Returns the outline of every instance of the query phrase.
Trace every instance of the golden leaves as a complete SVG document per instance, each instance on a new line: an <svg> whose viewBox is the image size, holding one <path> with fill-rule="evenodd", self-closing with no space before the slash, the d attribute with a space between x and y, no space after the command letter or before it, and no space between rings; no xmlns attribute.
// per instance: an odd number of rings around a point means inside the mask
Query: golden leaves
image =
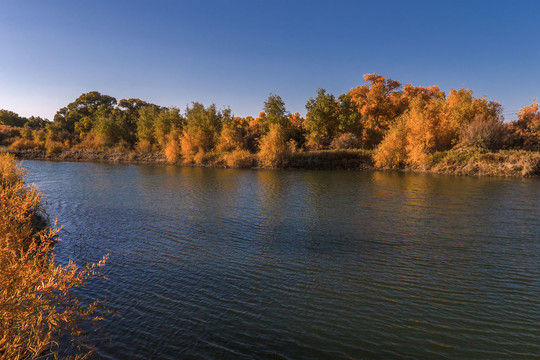
<svg viewBox="0 0 540 360"><path fill-rule="evenodd" d="M59 228L46 228L44 221L40 221L41 205L41 195L35 186L27 186L21 178L24 172L8 154L0 154L0 359L32 359L47 353L51 356L59 351L55 338L66 333L81 334L78 324L82 321L101 318L104 310L101 303L97 302L87 306L81 305L71 291L75 287L83 285L88 279L99 275L97 270L104 265L107 257L95 264L89 264L80 269L72 260L66 266L56 265L52 251Z"/></svg>

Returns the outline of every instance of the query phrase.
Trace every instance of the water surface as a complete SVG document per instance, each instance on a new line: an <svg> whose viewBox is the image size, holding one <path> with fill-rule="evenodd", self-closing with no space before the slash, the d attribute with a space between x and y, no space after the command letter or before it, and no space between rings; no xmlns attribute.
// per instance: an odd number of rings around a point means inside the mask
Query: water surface
<svg viewBox="0 0 540 360"><path fill-rule="evenodd" d="M376 172L275 171L184 168L163 166L41 162L25 161L29 182L35 182L45 195L49 215L64 226L56 251L59 261L96 261L109 252L110 258L104 270L109 279L94 280L78 293L87 299L108 297L108 305L120 314L104 321L96 340L96 359L389 359L474 359L487 358L537 359L540 353L540 179L477 178Z"/></svg>

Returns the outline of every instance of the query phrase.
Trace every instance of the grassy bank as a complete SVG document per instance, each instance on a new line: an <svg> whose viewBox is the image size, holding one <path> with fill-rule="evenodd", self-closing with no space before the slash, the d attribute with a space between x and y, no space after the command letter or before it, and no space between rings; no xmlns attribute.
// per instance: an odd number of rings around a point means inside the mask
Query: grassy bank
<svg viewBox="0 0 540 360"><path fill-rule="evenodd" d="M478 149L463 149L459 150L452 150L444 152L439 152L432 155L431 160L428 166L428 171L437 173L446 174L477 176L498 176L521 177L535 177L540 176L540 152L536 152L519 150L503 150L496 152L491 152Z"/></svg>
<svg viewBox="0 0 540 360"><path fill-rule="evenodd" d="M187 159L180 157L173 162L168 161L165 155L159 152L146 153L81 150L65 150L54 153L48 153L43 150L20 150L10 152L18 158L23 159L61 161L77 161L119 163L173 164L184 166L219 167L224 168L263 168L286 169L339 170L376 170L373 159L373 152L365 150L331 150L290 152L283 155L280 162L270 165L265 164L258 155L243 151L224 152L220 153L212 152L193 156ZM477 176L535 177L540 176L540 152L517 150L502 150L495 152L473 148L433 153L428 159L424 166L407 166L400 169L391 169L397 171L428 172L442 174Z"/></svg>
<svg viewBox="0 0 540 360"><path fill-rule="evenodd" d="M56 242L58 230L47 226L41 205L41 195L35 186L28 186L23 179L24 172L16 163L12 155L0 153L0 359L28 359L62 357L68 352L81 358L88 354L88 348L82 347L80 323L92 320L99 320L104 310L99 301L89 304L82 304L72 291L76 287L83 286L88 279L98 275L95 270L104 264L105 259L96 264L78 267L73 261L64 266L57 264L52 251ZM58 339L67 337L72 338L72 347L59 345Z"/></svg>

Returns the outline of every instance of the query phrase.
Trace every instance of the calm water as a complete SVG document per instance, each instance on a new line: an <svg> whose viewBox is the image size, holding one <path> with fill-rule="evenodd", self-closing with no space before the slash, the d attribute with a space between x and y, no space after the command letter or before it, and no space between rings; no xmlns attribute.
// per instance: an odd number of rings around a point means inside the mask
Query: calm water
<svg viewBox="0 0 540 360"><path fill-rule="evenodd" d="M103 322L95 358L112 359L421 359L540 358L540 179L519 180L384 173L295 171L264 171L185 168L157 166L38 162L27 161L28 181L36 183L45 194L49 214L65 227L57 251L58 260L95 261L110 252L110 258L103 272L110 278L95 280L79 292L84 298L109 297L108 305L120 313Z"/></svg>

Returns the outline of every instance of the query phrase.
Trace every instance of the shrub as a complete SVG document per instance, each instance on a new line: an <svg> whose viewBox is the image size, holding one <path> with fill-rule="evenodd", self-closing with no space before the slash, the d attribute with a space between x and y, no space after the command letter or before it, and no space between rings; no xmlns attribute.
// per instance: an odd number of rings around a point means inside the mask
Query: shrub
<svg viewBox="0 0 540 360"><path fill-rule="evenodd" d="M136 144L135 149L136 151L140 153L149 153L153 151L153 147L152 143L148 140L141 140Z"/></svg>
<svg viewBox="0 0 540 360"><path fill-rule="evenodd" d="M285 166L291 152L287 143L284 128L278 124L271 124L268 133L261 139L260 146L260 150L258 155L259 161L261 166L273 168Z"/></svg>
<svg viewBox="0 0 540 360"><path fill-rule="evenodd" d="M235 126L235 124L225 124L222 129L216 145L216 151L221 152L226 152L244 148L245 147L241 128Z"/></svg>
<svg viewBox="0 0 540 360"><path fill-rule="evenodd" d="M540 112L538 103L534 103L521 109L518 113L518 120L512 122L506 125L508 133L507 143L512 147L527 150L540 151Z"/></svg>
<svg viewBox="0 0 540 360"><path fill-rule="evenodd" d="M121 140L113 144L112 150L115 152L120 153L130 153L132 149L131 148L130 144L126 141L125 140Z"/></svg>
<svg viewBox="0 0 540 360"><path fill-rule="evenodd" d="M398 120L392 127L386 135L375 151L373 156L376 167L389 168L401 168L406 164L408 157L406 149L407 145L407 137L406 124L404 120Z"/></svg>
<svg viewBox="0 0 540 360"><path fill-rule="evenodd" d="M309 133L308 135L307 133L305 145L307 149L312 150L320 150L326 148L330 144L330 140L328 137L324 137L320 136L315 133Z"/></svg>
<svg viewBox="0 0 540 360"><path fill-rule="evenodd" d="M168 140L165 146L164 152L166 158L168 162L173 163L173 164L178 162L180 157L180 153L181 151L177 133L174 130L172 133L168 135Z"/></svg>
<svg viewBox="0 0 540 360"><path fill-rule="evenodd" d="M458 147L480 147L492 150L496 150L501 147L503 140L503 126L501 122L492 117L486 118L478 115L472 122L461 129L460 134L460 139Z"/></svg>
<svg viewBox="0 0 540 360"><path fill-rule="evenodd" d="M254 156L247 150L235 150L230 153L226 154L223 156L225 163L228 167L239 168L249 168L253 166L255 162Z"/></svg>
<svg viewBox="0 0 540 360"><path fill-rule="evenodd" d="M339 136L333 139L333 140L330 146L333 149L356 149L361 147L361 142L359 138L355 135L351 133L344 133Z"/></svg>
<svg viewBox="0 0 540 360"><path fill-rule="evenodd" d="M41 149L42 147L41 145L32 140L30 140L19 138L14 141L9 147L10 150L28 150Z"/></svg>
<svg viewBox="0 0 540 360"><path fill-rule="evenodd" d="M81 322L101 319L105 310L99 301L84 305L73 293L71 289L83 285L91 277L98 276L97 269L105 264L106 256L97 264L89 264L81 268L71 261L65 266L57 264L52 252L58 229L48 228L41 215L41 195L34 186L27 186L22 179L24 173L9 154L0 154L0 354L0 359L30 359L62 356L62 351L77 352L85 349L79 336L83 333L80 327ZM71 333L73 349L60 349L56 340Z"/></svg>
<svg viewBox="0 0 540 360"><path fill-rule="evenodd" d="M200 165L204 163L205 161L205 154L203 150L198 151L193 157L193 162Z"/></svg>
<svg viewBox="0 0 540 360"><path fill-rule="evenodd" d="M189 163L189 162L193 161L193 156L195 155L196 151L196 147L194 146L189 133L185 130L180 138L180 148L181 154L185 163Z"/></svg>
<svg viewBox="0 0 540 360"><path fill-rule="evenodd" d="M64 150L66 147L65 145L59 142L51 141L50 141L46 143L46 154L49 155L56 154Z"/></svg>
<svg viewBox="0 0 540 360"><path fill-rule="evenodd" d="M72 148L79 149L93 150L96 151L103 149L103 145L100 141L100 140L95 137L91 134L88 134L88 135L84 137L80 143L77 144Z"/></svg>

